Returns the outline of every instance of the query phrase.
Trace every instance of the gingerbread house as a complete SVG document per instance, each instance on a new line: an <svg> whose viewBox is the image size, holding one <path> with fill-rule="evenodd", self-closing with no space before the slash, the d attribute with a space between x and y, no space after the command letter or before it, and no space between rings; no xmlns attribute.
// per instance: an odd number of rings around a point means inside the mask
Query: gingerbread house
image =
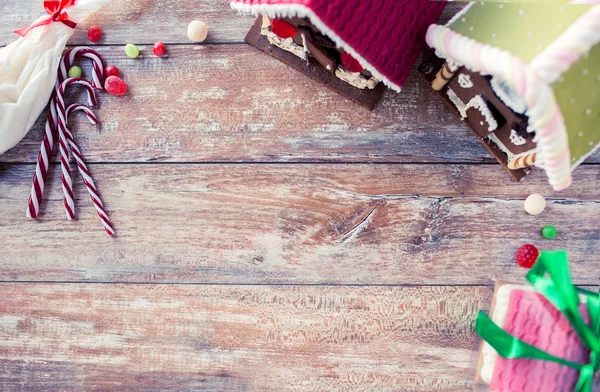
<svg viewBox="0 0 600 392"><path fill-rule="evenodd" d="M600 6L548 4L479 2L470 4L444 26L434 24L429 28L425 38L432 50L418 70L432 87L461 117L472 132L490 151L515 180L520 181L535 165L544 168L554 189L561 190L572 184L571 171L600 146Z"/></svg>
<svg viewBox="0 0 600 392"><path fill-rule="evenodd" d="M330 87L339 93L371 109L375 106L386 86L398 92L402 88L422 50L425 32L430 24L437 21L446 3L420 0L261 0L231 0L231 7L235 10L260 16L246 36L246 41Z"/></svg>

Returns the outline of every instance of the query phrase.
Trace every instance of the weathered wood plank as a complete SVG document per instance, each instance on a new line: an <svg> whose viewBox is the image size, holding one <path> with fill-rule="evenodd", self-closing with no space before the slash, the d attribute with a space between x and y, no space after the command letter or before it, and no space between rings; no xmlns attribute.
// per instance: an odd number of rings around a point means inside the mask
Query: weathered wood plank
<svg viewBox="0 0 600 392"><path fill-rule="evenodd" d="M153 285L33 284L0 284L3 295L0 309L0 390L10 391L22 388L50 390L172 390L284 391L296 390L327 391L466 391L467 370L475 354L476 340L473 325L477 310L486 307L492 290L485 287L308 287Z"/></svg>
<svg viewBox="0 0 600 392"><path fill-rule="evenodd" d="M572 252L574 280L581 284L598 284L600 265L600 166L589 165L576 172L574 186L562 194L551 193L542 172L519 185L512 183L496 165L180 165L148 164L144 165L92 165L92 171L119 234L114 240L106 238L83 186L76 178L76 200L79 222L64 222L58 167L54 167L40 222L25 219L24 215L34 165L0 165L0 210L3 214L0 236L3 250L0 255L0 280L208 282L233 283L370 283L485 284L492 278L523 279L523 270L514 264L514 251L524 243L534 243L544 249L567 248ZM539 191L551 197L547 211L539 217L528 216L521 208L524 196ZM543 240L539 231L545 224L554 224L559 232L558 240Z"/></svg>
<svg viewBox="0 0 600 392"><path fill-rule="evenodd" d="M90 45L86 33L90 25L100 25L106 34L99 44L122 44L129 43L152 44L158 41L169 43L183 43L188 42L186 31L188 23L197 18L209 24L210 32L206 42L211 43L220 43L243 42L243 39L253 20L252 16L242 16L230 9L228 0L189 0L167 1L143 0L121 0L104 6L87 21L79 26L70 42L74 45ZM15 40L14 30L30 24L44 13L40 0L20 0L17 5L14 1L3 1L0 5L0 12L4 17L0 29L0 45L5 45ZM463 6L463 4L450 4L442 16L441 20L447 20Z"/></svg>
<svg viewBox="0 0 600 392"><path fill-rule="evenodd" d="M118 65L130 87L130 95L118 98L101 93L101 128L94 129L82 118L75 124L76 133L89 161L104 162L142 161L199 162L215 161L242 162L252 161L281 162L309 161L382 162L493 161L487 152L448 108L413 75L401 95L388 91L374 112L370 112L320 86L298 72L246 45L179 46L172 49L171 58L161 59L151 56L135 61L127 58L120 48L101 48L108 62ZM44 124L43 117L20 145L0 157L1 162L36 162ZM590 161L599 161L597 153Z"/></svg>
<svg viewBox="0 0 600 392"><path fill-rule="evenodd" d="M176 1L132 0L110 1L85 22L79 25L69 43L73 45L93 45L87 38L88 26L97 25L102 27L104 35L99 44L123 44L127 43L152 44L158 41L169 43L188 43L187 26L191 20L198 19L208 24L210 29L206 42L211 43L243 42L244 35L251 25L254 18L241 16L230 9L228 0ZM22 0L17 3L13 1L4 1L0 3L0 11L5 18L0 26L0 45L7 45L18 37L12 31L30 24L44 13L42 2L37 0Z"/></svg>

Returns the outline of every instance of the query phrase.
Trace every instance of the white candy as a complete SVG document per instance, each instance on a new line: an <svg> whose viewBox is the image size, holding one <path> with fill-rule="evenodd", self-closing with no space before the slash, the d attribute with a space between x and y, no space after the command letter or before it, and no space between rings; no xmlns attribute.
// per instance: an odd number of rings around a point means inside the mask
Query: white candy
<svg viewBox="0 0 600 392"><path fill-rule="evenodd" d="M525 199L524 206L525 211L531 215L537 215L541 214L544 210L546 206L546 202L544 197L540 194L532 194Z"/></svg>
<svg viewBox="0 0 600 392"><path fill-rule="evenodd" d="M190 40L196 42L203 42L207 38L208 32L208 26L203 21L193 20L188 26L187 35Z"/></svg>

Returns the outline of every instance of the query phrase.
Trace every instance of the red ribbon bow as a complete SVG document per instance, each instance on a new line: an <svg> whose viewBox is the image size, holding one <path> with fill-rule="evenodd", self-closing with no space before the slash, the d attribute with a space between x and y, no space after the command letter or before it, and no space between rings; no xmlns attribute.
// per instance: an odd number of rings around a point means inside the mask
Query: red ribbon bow
<svg viewBox="0 0 600 392"><path fill-rule="evenodd" d="M45 12L51 16L39 22L27 27L14 31L21 36L24 37L33 29L41 26L48 25L55 22L60 22L73 29L76 27L76 23L69 19L69 17L67 13L62 10L65 8L74 5L77 0L54 0L50 1L43 1Z"/></svg>

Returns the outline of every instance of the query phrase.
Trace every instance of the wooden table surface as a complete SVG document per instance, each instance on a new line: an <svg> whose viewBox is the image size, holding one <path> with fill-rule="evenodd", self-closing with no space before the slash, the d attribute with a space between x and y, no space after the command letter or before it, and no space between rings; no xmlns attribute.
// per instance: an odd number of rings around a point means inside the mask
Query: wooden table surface
<svg viewBox="0 0 600 392"><path fill-rule="evenodd" d="M25 211L43 128L43 118L19 145L0 157L0 391L31 390L416 391L465 391L478 344L473 329L476 312L489 306L492 278L523 281L524 270L515 265L514 253L521 244L531 242L544 249L567 248L571 253L574 282L594 288L598 283L600 264L600 154L595 154L574 175L574 186L560 194L551 191L541 170L515 185L446 106L413 74L401 95L388 91L373 112L366 111L243 42L252 19L230 11L226 0L180 1L126 0L105 6L76 32L69 44L86 45L87 26L98 23L106 34L98 49L107 61L119 67L131 90L127 97L100 96L102 127L94 128L79 117L73 128L118 232L114 240L106 237L78 175L75 179L76 222L65 222L59 173L55 157L39 221L25 219ZM43 11L39 0L0 2L0 45L6 45L16 37L10 31L30 23ZM209 39L201 46L187 43L186 26L191 19L205 20L210 27ZM549 197L547 211L539 217L528 216L522 209L523 198L538 191ZM168 44L170 56L162 60L151 55L151 45L160 39ZM127 59L122 48L125 43L139 44L145 56L137 60ZM556 240L544 240L539 233L545 224L554 224L560 233Z"/></svg>

